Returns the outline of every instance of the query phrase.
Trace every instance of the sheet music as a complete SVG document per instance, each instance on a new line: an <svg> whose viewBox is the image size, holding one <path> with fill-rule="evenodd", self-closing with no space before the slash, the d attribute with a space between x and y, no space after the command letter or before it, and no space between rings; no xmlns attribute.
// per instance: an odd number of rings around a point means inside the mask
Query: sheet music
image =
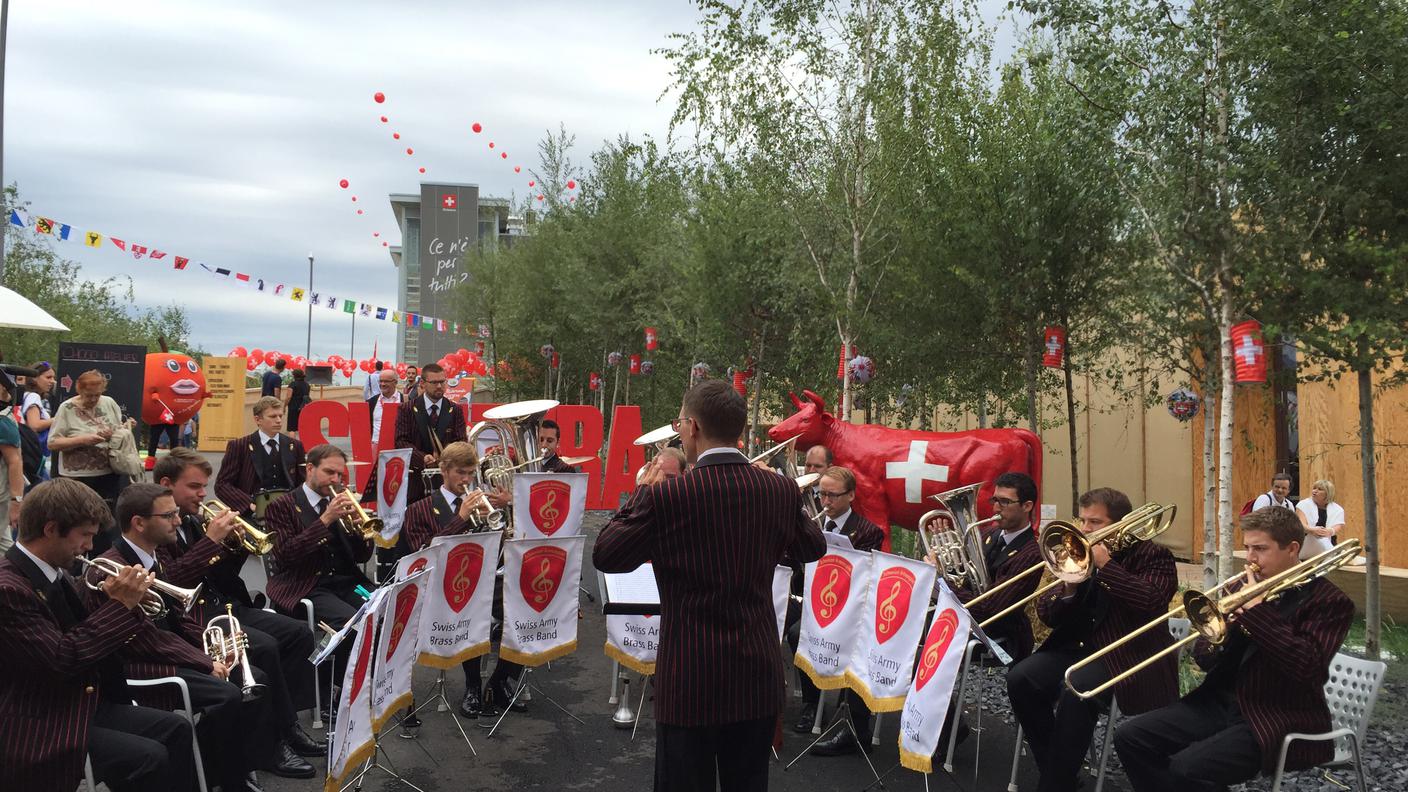
<svg viewBox="0 0 1408 792"><path fill-rule="evenodd" d="M829 548L838 547L849 549L854 549L852 542L848 537L838 531L833 532L823 531L823 535Z"/></svg>
<svg viewBox="0 0 1408 792"><path fill-rule="evenodd" d="M624 606L645 606L629 611L635 613L659 612L660 595L652 564L644 563L634 571L623 573L605 573L603 577L605 584L605 592L608 608L613 605Z"/></svg>

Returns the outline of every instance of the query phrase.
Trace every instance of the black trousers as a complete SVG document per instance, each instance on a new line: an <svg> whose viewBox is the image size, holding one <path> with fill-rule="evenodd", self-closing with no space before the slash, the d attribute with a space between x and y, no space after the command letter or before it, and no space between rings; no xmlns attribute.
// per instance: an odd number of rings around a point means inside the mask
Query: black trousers
<svg viewBox="0 0 1408 792"><path fill-rule="evenodd" d="M776 716L715 726L691 727L657 724L654 792L713 792L716 788L724 792L765 792L768 786L769 759L776 722Z"/></svg>
<svg viewBox="0 0 1408 792"><path fill-rule="evenodd" d="M1210 792L1256 777L1262 764L1261 749L1249 725L1242 716L1234 700L1215 691L1200 691L1168 706L1124 721L1116 727L1114 743L1134 792Z"/></svg>
<svg viewBox="0 0 1408 792"><path fill-rule="evenodd" d="M317 620L325 623L335 629L341 629L357 612L364 600L353 591L355 585L337 585L325 587L321 583L305 597L312 602ZM335 651L332 662L325 662L319 669L319 683L323 691L327 690L330 678L341 681L354 641L354 634L349 634ZM335 702L324 702L331 708Z"/></svg>
<svg viewBox="0 0 1408 792"><path fill-rule="evenodd" d="M267 697L248 702L242 702L242 693L238 684L196 671L181 669L176 674L186 681L191 694L192 706L203 715L196 729L206 770L208 786L219 785L226 789L243 789L245 780L250 770L271 768L275 762L280 734L273 724ZM256 670L256 680L262 682L267 678Z"/></svg>
<svg viewBox="0 0 1408 792"><path fill-rule="evenodd" d="M1077 788L1077 778L1091 741L1102 703L1108 703L1112 697L1108 692L1097 699L1083 700L1073 694L1065 684L1064 675L1067 668L1085 656L1085 651L1074 645L1034 653L1010 667L1007 676L1007 688L1014 714L1021 725L1040 772L1039 792L1071 792ZM1073 679L1081 689L1091 689L1111 678L1103 663L1097 662L1077 672Z"/></svg>
<svg viewBox="0 0 1408 792"><path fill-rule="evenodd" d="M235 614L250 639L249 655L252 663L266 673L269 678L270 693L274 696L274 713L276 722L283 728L294 724L297 712L313 708L314 702L312 668L309 659L316 641L304 622L294 618L250 607L235 606Z"/></svg>
<svg viewBox="0 0 1408 792"><path fill-rule="evenodd" d="M154 789L172 792L188 792L196 788L192 746L193 735L190 724L181 716L170 712L127 704L105 701L100 703L89 726L87 750L92 763L95 780L104 783L115 792L143 792Z"/></svg>
<svg viewBox="0 0 1408 792"><path fill-rule="evenodd" d="M158 424L149 426L148 441L148 457L154 457L158 448L160 438L163 433L167 435L170 449L180 447L181 424Z"/></svg>

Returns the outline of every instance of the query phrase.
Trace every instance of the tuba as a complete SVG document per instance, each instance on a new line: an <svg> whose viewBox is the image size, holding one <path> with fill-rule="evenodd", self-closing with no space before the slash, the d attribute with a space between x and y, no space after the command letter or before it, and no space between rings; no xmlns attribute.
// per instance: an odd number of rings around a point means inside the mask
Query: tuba
<svg viewBox="0 0 1408 792"><path fill-rule="evenodd" d="M942 505L922 515L918 527L923 550L934 557L940 573L952 587L965 587L976 594L986 591L990 584L984 551L982 527L998 520L997 515L979 521L976 514L977 493L986 482L979 482L931 496ZM948 520L953 527L940 530L929 530L929 524L940 517Z"/></svg>
<svg viewBox="0 0 1408 792"><path fill-rule="evenodd" d="M512 485L512 474L517 471L540 472L543 455L539 453L536 432L537 425L547 412L559 404L557 400L544 399L517 402L496 406L484 412L483 419L469 430L466 441L476 445L480 435L491 428L499 436L498 453L488 453L481 458L477 478L479 484L495 488L509 489Z"/></svg>
<svg viewBox="0 0 1408 792"><path fill-rule="evenodd" d="M673 427L673 422L657 428L638 437L633 441L633 445L651 447L655 449L646 462L636 473L636 484L640 483L650 462L673 441L679 437L679 433Z"/></svg>
<svg viewBox="0 0 1408 792"><path fill-rule="evenodd" d="M225 541L226 546L233 550L243 547L249 554L261 556L270 552L273 548L273 536L255 528L245 520L236 516L236 528ZM232 510L220 500L214 499L200 505L200 511L206 525L224 512Z"/></svg>
<svg viewBox="0 0 1408 792"><path fill-rule="evenodd" d="M338 523L349 536L366 541L374 541L381 533L384 527L383 522L379 517L368 514L358 501L355 492L349 487L335 484L331 485L336 497L347 497L354 506L354 512L341 518Z"/></svg>
<svg viewBox="0 0 1408 792"><path fill-rule="evenodd" d="M183 613L188 612L197 600L202 584L190 589L182 588L160 580L155 580L140 602L140 607L146 615L154 619L164 616L168 609L162 595L171 598L181 606ZM95 591L102 591L102 579L116 576L124 566L107 558L99 557L91 560L80 555L76 560L82 564L89 570L96 570L100 573L100 579L96 581L88 578L85 573L84 582L88 588Z"/></svg>

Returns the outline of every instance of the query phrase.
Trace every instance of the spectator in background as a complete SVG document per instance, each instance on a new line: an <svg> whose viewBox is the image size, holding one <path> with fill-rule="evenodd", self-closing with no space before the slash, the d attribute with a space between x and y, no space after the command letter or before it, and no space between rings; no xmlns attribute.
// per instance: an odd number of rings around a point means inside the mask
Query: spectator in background
<svg viewBox="0 0 1408 792"><path fill-rule="evenodd" d="M1295 505L1289 498L1291 486L1291 478L1289 474L1282 472L1273 476L1271 490L1258 496L1252 506L1252 512L1268 506L1276 506L1291 510L1295 510Z"/></svg>
<svg viewBox="0 0 1408 792"><path fill-rule="evenodd" d="M51 451L59 454L59 475L77 479L98 493L112 507L125 484L125 477L113 471L109 459L108 442L115 430L124 426L120 406L110 397L106 396L107 378L98 370L89 370L79 376L76 384L77 394L60 405L50 430L49 445ZM100 531L94 546L97 553L105 551L110 544L110 537L106 531ZM129 419L125 425L130 429L136 422Z"/></svg>
<svg viewBox="0 0 1408 792"><path fill-rule="evenodd" d="M419 371L417 367L410 365L407 369L406 382L404 390L405 401L411 401L420 396L421 394Z"/></svg>
<svg viewBox="0 0 1408 792"><path fill-rule="evenodd" d="M369 407L369 414L371 422L371 436L373 447L377 448L382 429L384 406L388 404L400 404L403 400L402 395L397 389L398 384L396 372L390 369L384 369L378 373L379 392L373 395L366 400Z"/></svg>
<svg viewBox="0 0 1408 792"><path fill-rule="evenodd" d="M282 375L287 365L283 358L279 358L275 363L273 369L266 371L262 377L261 396L280 396L280 390L282 386Z"/></svg>
<svg viewBox="0 0 1408 792"><path fill-rule="evenodd" d="M1345 525L1345 512L1342 506L1334 501L1335 487L1331 481L1322 479L1314 482L1310 497L1302 499L1296 506L1296 511L1306 533L1300 554L1302 561L1329 550L1337 541L1337 534Z"/></svg>
<svg viewBox="0 0 1408 792"><path fill-rule="evenodd" d="M379 360L374 362L374 371L369 374L364 385L363 397L364 401L368 401L378 394L380 386L380 375L384 368L384 363Z"/></svg>
<svg viewBox="0 0 1408 792"><path fill-rule="evenodd" d="M298 436L299 419L301 411L310 401L310 387L306 380L306 375L304 369L293 369L288 396L286 400L287 431L294 437Z"/></svg>
<svg viewBox="0 0 1408 792"><path fill-rule="evenodd" d="M21 407L22 420L27 427L35 433L44 456L36 480L29 483L31 487L44 480L48 480L47 470L48 462L48 449L47 445L49 429L53 422L49 402L55 383L55 374L51 365L47 362L39 362L30 367L37 371L36 375L26 378Z"/></svg>
<svg viewBox="0 0 1408 792"><path fill-rule="evenodd" d="M0 497L0 552L7 552L13 545L17 531L22 499L26 484L23 470L20 435L11 407L13 396L20 389L8 372L0 371Z"/></svg>
<svg viewBox="0 0 1408 792"><path fill-rule="evenodd" d="M197 412L183 425L182 432L182 446L188 448L195 448L197 443L197 437L199 426L199 412Z"/></svg>

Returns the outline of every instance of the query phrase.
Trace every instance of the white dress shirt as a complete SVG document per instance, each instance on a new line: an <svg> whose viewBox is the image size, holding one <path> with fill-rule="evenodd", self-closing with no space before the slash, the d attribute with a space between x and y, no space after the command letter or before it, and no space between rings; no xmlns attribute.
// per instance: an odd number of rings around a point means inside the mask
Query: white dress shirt
<svg viewBox="0 0 1408 792"><path fill-rule="evenodd" d="M376 409L373 411L372 442L375 447L380 437L383 418L383 413L386 404L398 404L402 403L402 394L398 391L394 391L392 396L381 395L376 405Z"/></svg>
<svg viewBox="0 0 1408 792"><path fill-rule="evenodd" d="M58 579L59 570L38 557L33 553L22 543L16 543L15 546L19 548L22 552L32 560L49 581L51 583Z"/></svg>

